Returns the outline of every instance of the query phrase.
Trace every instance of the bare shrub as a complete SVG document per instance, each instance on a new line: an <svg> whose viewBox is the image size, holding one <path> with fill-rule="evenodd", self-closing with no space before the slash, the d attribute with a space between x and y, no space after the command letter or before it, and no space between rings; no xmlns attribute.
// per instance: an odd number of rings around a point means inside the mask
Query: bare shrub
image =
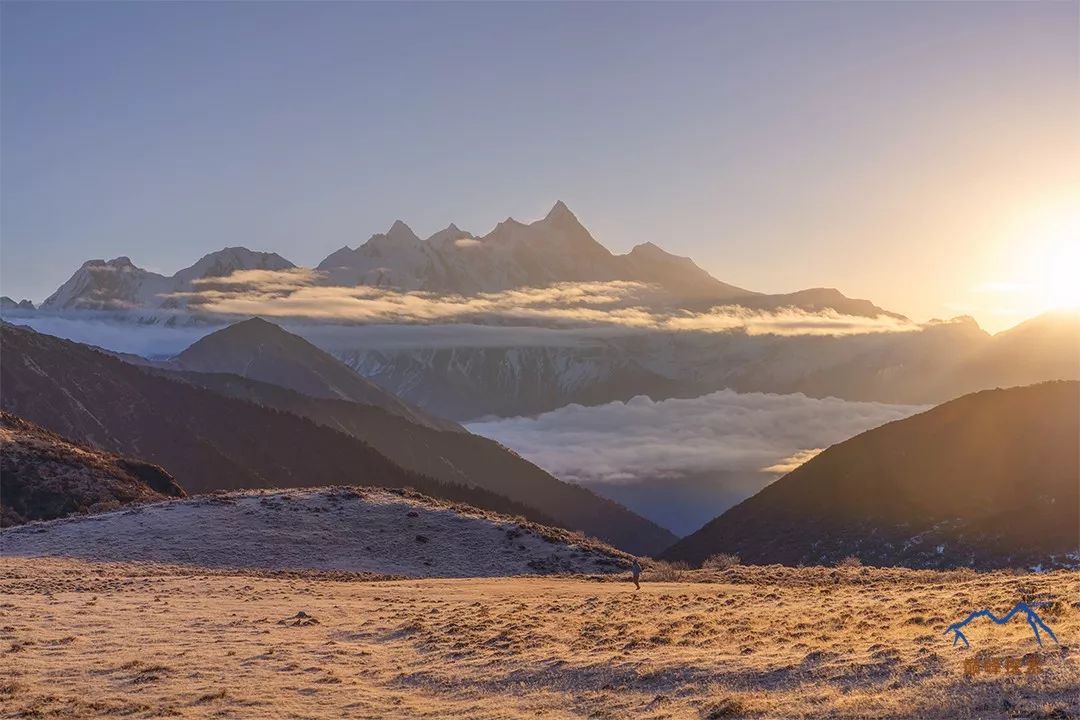
<svg viewBox="0 0 1080 720"><path fill-rule="evenodd" d="M689 567L687 563L680 561L671 562L667 561L658 560L652 562L648 574L643 579L659 582L676 582L682 580L687 572L689 571Z"/></svg>
<svg viewBox="0 0 1080 720"><path fill-rule="evenodd" d="M841 568L857 568L862 566L861 560L855 555L849 555L840 560L836 563L836 567Z"/></svg>
<svg viewBox="0 0 1080 720"><path fill-rule="evenodd" d="M706 558L702 564L702 567L708 569L725 569L738 566L741 561L739 556L735 554L721 553Z"/></svg>

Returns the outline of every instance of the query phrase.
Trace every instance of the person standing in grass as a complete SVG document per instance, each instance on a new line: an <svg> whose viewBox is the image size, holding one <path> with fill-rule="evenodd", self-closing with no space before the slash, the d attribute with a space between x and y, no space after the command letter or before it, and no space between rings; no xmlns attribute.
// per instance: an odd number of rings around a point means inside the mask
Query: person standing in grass
<svg viewBox="0 0 1080 720"><path fill-rule="evenodd" d="M641 572L641 566L637 558L635 557L632 564L631 569L632 579L635 585L636 590L640 590L640 586L639 579Z"/></svg>

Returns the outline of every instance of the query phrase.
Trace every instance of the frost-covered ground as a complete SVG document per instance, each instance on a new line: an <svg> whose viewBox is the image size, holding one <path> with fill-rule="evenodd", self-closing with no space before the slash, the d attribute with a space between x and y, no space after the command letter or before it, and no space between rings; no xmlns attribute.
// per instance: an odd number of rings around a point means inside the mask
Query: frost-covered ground
<svg viewBox="0 0 1080 720"><path fill-rule="evenodd" d="M648 571L639 592L623 578L551 577L345 581L328 573L206 570L148 563L108 564L72 559L3 557L0 565L0 716L47 718L488 718L1068 718L1080 715L1080 662L1072 651L1080 634L1077 571L1027 575L861 569L740 568L657 583ZM1042 613L1063 644L1040 649L1022 620L1000 628L982 620L967 627L972 648L953 647L943 629L977 607L1003 612L1030 593L1053 593L1058 601ZM964 676L965 660L975 658L1019 659L1033 656L1041 663L1037 675L996 672Z"/></svg>
<svg viewBox="0 0 1080 720"><path fill-rule="evenodd" d="M52 555L109 561L147 561L188 564L212 568L246 568L341 571L413 577L477 577L548 573L588 573L611 572L628 566L628 555L579 535L420 496L366 488L341 487L310 490L245 491L144 505L114 512L31 524L0 532L0 552L10 557Z"/></svg>

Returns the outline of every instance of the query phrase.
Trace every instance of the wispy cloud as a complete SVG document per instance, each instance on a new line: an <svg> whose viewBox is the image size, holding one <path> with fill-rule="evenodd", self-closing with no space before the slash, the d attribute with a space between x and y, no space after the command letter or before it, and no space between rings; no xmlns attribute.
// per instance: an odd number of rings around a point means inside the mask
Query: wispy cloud
<svg viewBox="0 0 1080 720"><path fill-rule="evenodd" d="M473 322L544 324L558 327L605 326L639 329L710 332L741 331L751 335L840 335L915 331L921 327L909 321L883 316L872 318L846 315L830 310L812 312L790 307L773 311L752 310L738 306L721 306L702 313L668 308L658 287L630 281L559 283L543 287L528 287L466 296L416 291L409 292L366 286L345 287L322 284L324 279L317 271L299 268L286 271L245 270L230 276L199 281L194 291L175 294L203 312L235 316L261 315L269 317L369 323L450 323Z"/></svg>
<svg viewBox="0 0 1080 720"><path fill-rule="evenodd" d="M471 423L468 429L501 442L562 479L585 483L630 483L708 472L788 472L828 446L866 430L926 409L916 406L810 398L800 394L781 395L724 390L692 399L670 399L657 402L641 395L625 403L616 402L594 407L572 405L531 418L521 417Z"/></svg>
<svg viewBox="0 0 1080 720"><path fill-rule="evenodd" d="M800 450L770 466L761 469L765 472L779 474L785 474L792 471L822 452L826 448L810 448Z"/></svg>

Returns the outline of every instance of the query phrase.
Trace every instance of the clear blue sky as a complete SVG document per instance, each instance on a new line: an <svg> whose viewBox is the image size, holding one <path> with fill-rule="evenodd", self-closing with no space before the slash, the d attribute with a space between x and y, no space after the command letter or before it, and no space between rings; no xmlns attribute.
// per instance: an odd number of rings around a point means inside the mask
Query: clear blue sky
<svg viewBox="0 0 1080 720"><path fill-rule="evenodd" d="M508 215L527 220L541 216L556 199L564 199L601 242L620 252L647 240L689 256L724 281L771 292L826 284L918 317L955 314L976 284L1000 281L1001 248L1022 218L1069 198L1078 185L1077 123L1080 119L1078 2L648 4L48 3L2 5L2 293L41 301L85 259L128 255L141 266L170 273L227 244L275 251L308 266L344 244L355 246L400 216L423 236L451 222L481 234Z"/></svg>

